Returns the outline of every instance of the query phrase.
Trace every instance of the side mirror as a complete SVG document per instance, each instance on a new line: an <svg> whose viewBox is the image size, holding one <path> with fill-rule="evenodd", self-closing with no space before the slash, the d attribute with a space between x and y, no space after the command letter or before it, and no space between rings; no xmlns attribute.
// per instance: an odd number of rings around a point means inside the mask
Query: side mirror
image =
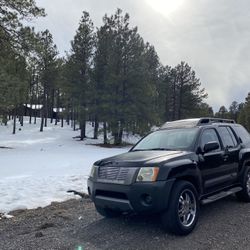
<svg viewBox="0 0 250 250"><path fill-rule="evenodd" d="M219 149L219 143L215 141L210 141L212 142L209 142L204 145L204 153L206 153L214 150Z"/></svg>

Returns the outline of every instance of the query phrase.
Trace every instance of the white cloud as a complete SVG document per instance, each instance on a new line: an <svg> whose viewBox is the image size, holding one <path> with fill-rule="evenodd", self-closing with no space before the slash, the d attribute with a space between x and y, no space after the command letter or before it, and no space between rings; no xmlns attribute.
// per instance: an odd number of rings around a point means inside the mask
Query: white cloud
<svg viewBox="0 0 250 250"><path fill-rule="evenodd" d="M138 26L139 32L146 41L148 41L154 45L158 53L162 63L174 66L182 60L186 61L193 67L209 95L208 101L217 111L220 105L224 105L228 107L233 100L240 102L244 100L250 89L248 81L250 77L250 72L248 68L250 57L250 31L248 27L250 20L249 10L250 4L248 0L237 1L233 0L183 0L181 4L168 14L161 13L147 3L150 0L101 0L37 0L38 5L45 7L48 16L37 21L35 26L39 29L44 29L48 28L54 36L54 40L58 47L61 53L70 48L70 40L72 40L83 10L88 11L96 26L100 26L102 22L102 18L105 13L111 14L119 7L130 14L132 26ZM165 0L169 5L176 0ZM156 2L162 3L165 1L157 0Z"/></svg>

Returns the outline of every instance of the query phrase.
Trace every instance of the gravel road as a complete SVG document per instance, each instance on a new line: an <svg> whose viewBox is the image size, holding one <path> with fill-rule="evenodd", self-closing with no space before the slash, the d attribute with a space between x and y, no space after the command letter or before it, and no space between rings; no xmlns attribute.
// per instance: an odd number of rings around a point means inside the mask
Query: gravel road
<svg viewBox="0 0 250 250"><path fill-rule="evenodd" d="M178 237L165 233L160 226L160 219L156 216L128 216L112 219L106 219L97 214L92 203L89 199L80 200L76 199L69 200L61 203L53 203L48 207L31 210L22 210L13 212L14 217L10 219L0 219L0 250L16 249L21 250L36 249L72 249L81 250L94 249L169 249L174 250L197 249L201 250L214 249L231 249L250 250L250 204L240 203L232 196L211 204L202 207L199 222L194 232L188 236L182 237Z"/></svg>

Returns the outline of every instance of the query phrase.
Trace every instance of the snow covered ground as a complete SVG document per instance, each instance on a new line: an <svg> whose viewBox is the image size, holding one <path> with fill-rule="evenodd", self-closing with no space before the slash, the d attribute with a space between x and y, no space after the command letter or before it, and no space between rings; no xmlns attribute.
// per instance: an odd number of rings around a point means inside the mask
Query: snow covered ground
<svg viewBox="0 0 250 250"><path fill-rule="evenodd" d="M37 125L32 124L28 124L28 120L26 117L24 127L17 126L17 134L12 136L12 122L9 123L7 127L0 125L0 212L6 212L21 208L34 208L40 206L45 206L49 204L53 201L61 201L73 197L65 191L72 189L86 192L86 181L92 165L96 160L118 154L128 151L129 148L104 148L88 144L101 142L101 140L86 139L82 142L72 138L79 135L79 131L72 131L71 127L66 125L62 129L59 122L57 126L49 124L48 128L44 128L44 132L39 132L39 118ZM93 129L90 123L87 126L87 133L88 137L93 137ZM128 137L130 143L132 137ZM132 141L137 141L134 137ZM9 147L9 149L1 147Z"/></svg>

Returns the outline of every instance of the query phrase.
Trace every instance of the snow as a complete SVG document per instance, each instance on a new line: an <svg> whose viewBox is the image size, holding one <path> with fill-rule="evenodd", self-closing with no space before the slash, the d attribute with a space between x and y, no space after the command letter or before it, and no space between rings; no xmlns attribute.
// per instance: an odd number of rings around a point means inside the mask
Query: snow
<svg viewBox="0 0 250 250"><path fill-rule="evenodd" d="M92 145L103 142L100 137L98 140L88 139L81 141L72 138L79 135L79 131L73 131L71 127L67 125L63 128L60 127L60 123L56 126L49 123L47 128L44 128L44 132L39 132L39 118L36 125L28 123L28 118L25 118L23 128L18 123L16 135L12 135L12 121L6 126L0 126L0 212L6 213L12 210L19 209L42 207L48 205L53 201L62 201L73 197L72 194L67 193L67 190L72 189L84 192L87 192L86 183L92 164L97 160L114 155L123 153L129 150L129 147L125 148L105 148ZM89 122L87 125L87 137L93 137L93 128ZM124 137L131 142L134 142L139 138L128 135Z"/></svg>

